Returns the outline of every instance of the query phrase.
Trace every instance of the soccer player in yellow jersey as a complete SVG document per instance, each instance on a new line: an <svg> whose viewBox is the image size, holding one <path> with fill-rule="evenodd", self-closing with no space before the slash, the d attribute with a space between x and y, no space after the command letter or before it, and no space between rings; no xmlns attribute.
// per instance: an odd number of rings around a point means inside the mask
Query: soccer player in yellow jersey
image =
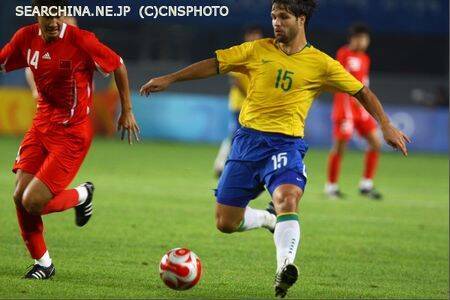
<svg viewBox="0 0 450 300"><path fill-rule="evenodd" d="M223 171L225 163L230 151L232 137L240 126L239 121L239 114L243 103L246 98L249 84L249 80L248 75L237 72L230 72L229 74L231 81L231 86L229 94L229 100L230 120L228 126L228 136L223 140L214 164L214 171L219 178ZM250 26L245 31L244 38L245 42L250 42L263 38L263 33L261 28L257 26Z"/></svg>
<svg viewBox="0 0 450 300"><path fill-rule="evenodd" d="M274 239L277 255L277 269L275 279L275 296L284 297L291 286L298 280L298 270L294 263L295 257L300 240L300 229L297 211L298 204L304 192L307 178L303 158L307 150L307 146L303 139L305 121L313 100L323 91L343 92L355 97L378 122L387 143L407 155L406 144L410 139L391 124L375 94L345 70L339 62L309 44L306 38L305 30L316 6L316 0L272 0L271 14L275 37L247 43L216 52L216 57L199 62L177 72L151 80L141 88L142 95L162 91L175 82L204 78L233 71L245 74L250 78L250 84L246 99L243 104L239 120L242 126L234 137L230 154L216 191L216 219L217 227L221 232L230 233L264 227L274 231ZM264 186L271 193L277 217L272 216L266 211L249 208L248 203L264 190Z"/></svg>

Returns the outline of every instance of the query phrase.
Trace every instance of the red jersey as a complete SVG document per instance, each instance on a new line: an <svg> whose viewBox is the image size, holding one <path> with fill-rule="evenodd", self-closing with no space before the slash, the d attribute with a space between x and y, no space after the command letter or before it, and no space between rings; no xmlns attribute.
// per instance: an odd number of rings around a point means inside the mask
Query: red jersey
<svg viewBox="0 0 450 300"><path fill-rule="evenodd" d="M31 25L18 30L11 40L0 52L0 64L1 70L7 72L22 68L29 67L33 73L39 95L36 115L32 124L41 131L46 131L53 123L62 124L68 126L82 123L86 121L92 105L93 73L97 70L106 75L116 70L124 61L113 51L99 41L93 33L63 23L59 37L54 41L46 42L43 38L38 24Z"/></svg>
<svg viewBox="0 0 450 300"><path fill-rule="evenodd" d="M344 67L345 69L366 86L370 84L369 80L370 66L371 63L370 58L366 53L353 51L348 48L348 46L343 46L338 50L336 58ZM353 113L364 113L368 114L355 98L352 97L347 94L340 93L336 93L334 97L333 119L353 119Z"/></svg>

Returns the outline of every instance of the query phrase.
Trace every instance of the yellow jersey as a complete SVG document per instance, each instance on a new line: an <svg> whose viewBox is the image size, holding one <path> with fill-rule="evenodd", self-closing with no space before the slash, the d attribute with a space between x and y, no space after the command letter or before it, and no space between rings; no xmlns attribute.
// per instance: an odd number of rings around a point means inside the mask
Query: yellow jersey
<svg viewBox="0 0 450 300"><path fill-rule="evenodd" d="M228 74L230 75L230 76L233 81L232 85L230 89L229 96L229 109L234 112L238 112L241 110L242 106L243 103L246 98L247 94L246 92L244 94L243 91L233 82L235 81L237 81L240 86L246 91L247 91L248 90L249 82L248 76L244 74L236 72L232 72Z"/></svg>
<svg viewBox="0 0 450 300"><path fill-rule="evenodd" d="M219 65L219 73L224 74L232 71L244 74L248 77L250 82L247 92L247 96L242 106L239 121L242 126L265 132L281 133L290 136L303 137L306 118L313 101L322 91L337 92L344 92L353 96L363 88L363 84L346 71L339 62L309 44L299 52L288 56L277 45L274 39L269 38L246 43L223 50L216 51L216 55Z"/></svg>

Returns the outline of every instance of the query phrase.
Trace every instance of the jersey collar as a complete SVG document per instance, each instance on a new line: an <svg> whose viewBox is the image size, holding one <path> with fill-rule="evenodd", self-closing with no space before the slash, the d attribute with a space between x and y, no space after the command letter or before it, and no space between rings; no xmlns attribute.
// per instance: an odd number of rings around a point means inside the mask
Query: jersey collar
<svg viewBox="0 0 450 300"><path fill-rule="evenodd" d="M60 30L59 38L62 39L64 38L67 28L67 24L66 23L62 23L61 32ZM42 32L40 28L39 27L38 36L42 36Z"/></svg>
<svg viewBox="0 0 450 300"><path fill-rule="evenodd" d="M285 53L279 46L277 42L274 43L275 46L280 52L289 57L302 53L306 48L310 48L311 46L311 44L307 41L306 45L300 50L297 52L290 54Z"/></svg>
<svg viewBox="0 0 450 300"><path fill-rule="evenodd" d="M66 23L62 23L62 26L61 31L59 37L59 38L63 39L61 38L64 38L67 27L67 24Z"/></svg>

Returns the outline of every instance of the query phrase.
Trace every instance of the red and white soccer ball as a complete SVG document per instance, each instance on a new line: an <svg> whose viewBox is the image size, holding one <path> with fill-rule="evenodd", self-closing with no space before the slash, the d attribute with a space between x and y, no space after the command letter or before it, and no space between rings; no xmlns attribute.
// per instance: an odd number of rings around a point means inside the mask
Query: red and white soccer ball
<svg viewBox="0 0 450 300"><path fill-rule="evenodd" d="M200 280L202 273L202 266L200 260L196 254L188 249L182 248L175 248L166 253L161 260L159 268L161 280L170 288L176 290L186 290L195 286Z"/></svg>

